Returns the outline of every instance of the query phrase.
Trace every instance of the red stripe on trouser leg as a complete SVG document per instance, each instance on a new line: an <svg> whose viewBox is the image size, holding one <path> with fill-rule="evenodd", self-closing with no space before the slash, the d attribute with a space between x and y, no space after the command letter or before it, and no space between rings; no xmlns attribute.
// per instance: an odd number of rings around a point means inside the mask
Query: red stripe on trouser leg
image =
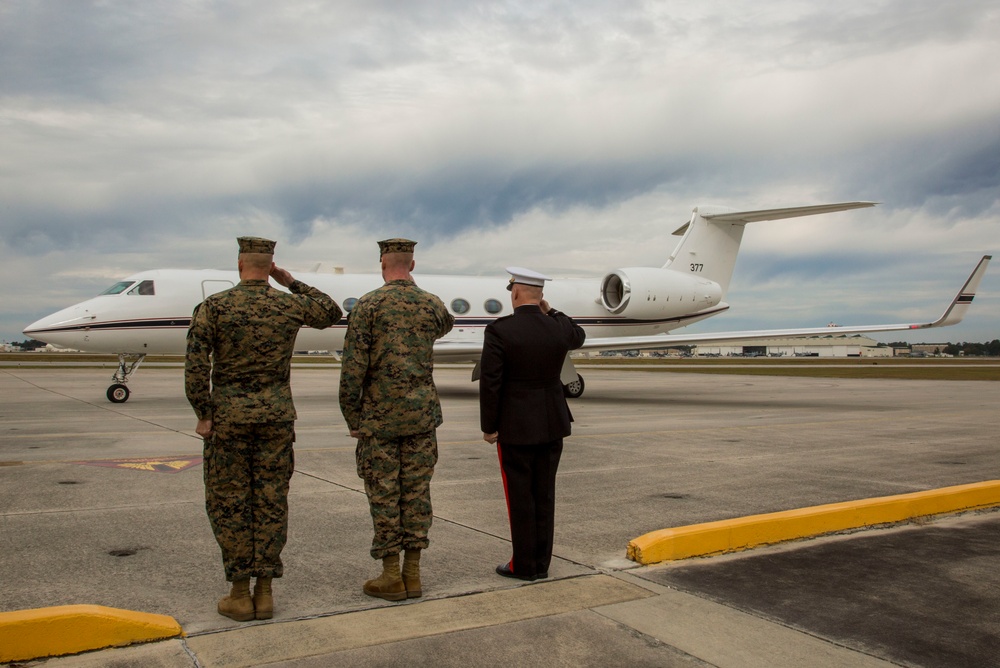
<svg viewBox="0 0 1000 668"><path fill-rule="evenodd" d="M512 534L513 530L512 519L510 509L510 501L506 475L503 466L503 458L498 439L497 444L497 449L498 459L500 466L500 470L505 497L505 501L508 513L508 522ZM513 571L513 556L508 563L508 567Z"/></svg>

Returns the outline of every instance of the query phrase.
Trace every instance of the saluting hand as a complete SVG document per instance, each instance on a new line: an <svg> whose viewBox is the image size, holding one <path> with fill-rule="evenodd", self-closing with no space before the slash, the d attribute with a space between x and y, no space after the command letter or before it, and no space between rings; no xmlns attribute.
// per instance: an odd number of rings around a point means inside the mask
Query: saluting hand
<svg viewBox="0 0 1000 668"><path fill-rule="evenodd" d="M290 273L286 270L279 267L273 263L270 271L270 275L277 282L284 287L289 287L294 280L295 280Z"/></svg>
<svg viewBox="0 0 1000 668"><path fill-rule="evenodd" d="M551 309L551 307L547 301L548 300L542 299L539 304L539 307L543 314L547 314Z"/></svg>

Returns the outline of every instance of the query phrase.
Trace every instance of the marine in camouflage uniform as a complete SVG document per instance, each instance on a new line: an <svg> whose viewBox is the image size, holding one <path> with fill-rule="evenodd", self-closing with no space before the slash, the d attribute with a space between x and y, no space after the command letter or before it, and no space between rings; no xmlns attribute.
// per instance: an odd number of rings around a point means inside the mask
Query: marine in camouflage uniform
<svg viewBox="0 0 1000 668"><path fill-rule="evenodd" d="M430 482L437 459L436 427L443 423L440 403L432 375L434 341L451 331L455 320L438 297L416 286L411 276L414 241L392 239L379 242L384 286L361 297L349 316L339 388L340 407L353 436L358 438L356 457L358 476L363 478L375 529L370 555L383 561L383 578L365 583L365 593L392 601L421 595L417 565L420 551L428 546L428 533L432 520ZM398 561L401 550L406 550L403 579L400 583Z"/></svg>
<svg viewBox="0 0 1000 668"><path fill-rule="evenodd" d="M198 418L197 432L204 437L204 473L207 513L222 554L226 578L241 590L251 576L266 580L269 595L271 577L282 577L283 566L280 555L287 538L288 513L287 496L293 465L294 422L296 415L289 381L293 344L301 326L323 329L339 321L343 312L330 296L297 280L272 263L274 242L254 237L241 237L239 263L241 281L236 287L207 297L194 311L188 332L185 371L186 395ZM220 613L242 621L255 616L253 608L230 613L231 604L220 602ZM269 275L290 290L291 294L272 288L267 281ZM256 610L256 618L270 618L270 610Z"/></svg>

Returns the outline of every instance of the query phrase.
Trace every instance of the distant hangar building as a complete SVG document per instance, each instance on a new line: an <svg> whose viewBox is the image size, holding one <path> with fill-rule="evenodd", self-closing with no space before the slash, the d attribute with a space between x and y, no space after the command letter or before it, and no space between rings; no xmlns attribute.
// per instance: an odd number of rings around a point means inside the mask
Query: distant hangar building
<svg viewBox="0 0 1000 668"><path fill-rule="evenodd" d="M796 337L743 341L731 341L720 344L705 344L696 346L693 351L694 355L707 356L750 356L803 357L893 357L893 348L885 346L880 347L878 342L862 335L830 335L807 337Z"/></svg>

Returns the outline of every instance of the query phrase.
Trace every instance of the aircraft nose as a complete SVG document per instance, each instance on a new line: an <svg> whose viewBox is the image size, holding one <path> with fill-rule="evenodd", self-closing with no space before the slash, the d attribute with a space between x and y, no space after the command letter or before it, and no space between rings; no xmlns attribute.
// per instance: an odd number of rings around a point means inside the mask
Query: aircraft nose
<svg viewBox="0 0 1000 668"><path fill-rule="evenodd" d="M46 316L46 317L38 320L30 324L23 329L22 333L27 336L32 336L37 333L44 330L48 326L51 316Z"/></svg>
<svg viewBox="0 0 1000 668"><path fill-rule="evenodd" d="M30 324L22 330L23 334L32 338L50 343L49 336L72 329L74 325L79 325L94 320L96 316L87 309L82 309L78 307L71 307L48 315Z"/></svg>
<svg viewBox="0 0 1000 668"><path fill-rule="evenodd" d="M46 344L51 342L46 340L47 336L43 333L47 325L47 318L43 318L30 324L23 329L22 333L27 339L32 340L42 341Z"/></svg>

